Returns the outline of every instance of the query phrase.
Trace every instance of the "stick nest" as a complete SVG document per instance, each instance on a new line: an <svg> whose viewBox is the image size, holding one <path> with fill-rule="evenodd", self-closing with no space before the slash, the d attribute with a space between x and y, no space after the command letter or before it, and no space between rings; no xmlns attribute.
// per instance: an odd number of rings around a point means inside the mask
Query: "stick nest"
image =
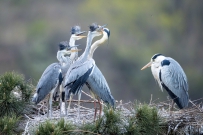
<svg viewBox="0 0 203 135"><path fill-rule="evenodd" d="M170 106L170 101L155 103L150 102L149 105L151 107L157 108L158 112L158 114L161 118L160 126L163 130L163 134L203 134L203 107L202 103L199 102L202 100L198 100L194 101L190 101L191 105L191 107L181 110L174 108L174 112L169 110ZM26 115L24 115L28 118L23 122L23 126L25 127L24 135L28 134L32 134L40 124L48 120L55 122L56 122L61 119L60 116L60 110L58 107L54 107L53 113L53 117L51 118L47 118L46 111L47 113L47 106L45 102L42 102L36 106L33 106L33 110L34 114ZM85 106L80 106L80 119L77 118L78 110L77 101L74 101L70 111L68 112L68 116L63 117L65 121L67 121L79 126L79 125L87 123L93 123L94 121L94 116L95 110L93 107L93 101L84 101L82 102L92 104L92 108L84 107ZM122 101L117 101L116 110L118 110L121 112L122 120L127 123L128 118L133 115L136 114L136 107L142 106L142 104L140 103L134 103L130 102L126 103L122 103ZM97 112L97 120L99 114Z"/></svg>

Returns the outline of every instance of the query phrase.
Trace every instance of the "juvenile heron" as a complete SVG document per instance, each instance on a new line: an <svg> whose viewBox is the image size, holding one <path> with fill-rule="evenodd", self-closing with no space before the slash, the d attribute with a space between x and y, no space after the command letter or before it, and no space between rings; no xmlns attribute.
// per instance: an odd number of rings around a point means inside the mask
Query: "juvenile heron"
<svg viewBox="0 0 203 135"><path fill-rule="evenodd" d="M161 54L156 54L154 55L153 55L150 62L141 69L142 70L146 68L151 66L151 70L153 75L155 79L158 83L162 91L163 91L163 88L167 91L169 95L172 99L173 101L171 109L172 107L173 109L174 101L180 109L182 109L188 106L189 99L188 90L188 85L187 78L182 68L177 61L169 57L166 57Z"/></svg>
<svg viewBox="0 0 203 135"><path fill-rule="evenodd" d="M94 37L99 36L103 33L101 31L103 27L99 27L98 25L94 24L93 23L90 27L90 31L88 33L87 40L87 44L84 52L70 67L65 77L65 90L66 96L64 97L69 98L70 96L70 101L72 100L72 95L78 95L78 106L80 103L81 93L81 89L87 80L89 75L91 74L95 66L95 61L92 59L88 57L90 51L91 45L91 43ZM80 114L79 115L80 105L78 108L78 118ZM69 103L68 110L70 109L70 102Z"/></svg>
<svg viewBox="0 0 203 135"><path fill-rule="evenodd" d="M104 101L106 103L112 106L113 108L115 105L115 101L112 95L111 96L111 92L107 82L104 76L100 70L97 66L96 63L94 69L92 73L88 78L86 82L87 87L89 88L91 93L94 95L94 98L97 98L99 102L100 108L99 116L101 116L102 106L100 102L100 99ZM91 47L89 55L89 58L93 59L93 55L94 51L108 39L110 35L110 30L106 28L104 28L102 32L103 32L103 37L101 39L94 42ZM96 117L96 107L95 109L95 113L94 120Z"/></svg>
<svg viewBox="0 0 203 135"><path fill-rule="evenodd" d="M41 77L36 87L36 92L33 97L32 101L36 104L37 104L41 101L46 97L46 95L50 94L48 100L49 104L48 105L47 117L51 116L52 118L52 98L55 91L58 87L60 85L61 85L63 79L62 74L62 62L63 64L66 60L65 55L71 54L71 52L79 51L77 50L71 50L70 51L71 47L68 48L70 50L66 50L67 48L67 46L66 42L60 42L59 47L59 49L57 53L57 57L60 63L53 63L46 68Z"/></svg>
<svg viewBox="0 0 203 135"><path fill-rule="evenodd" d="M81 31L81 30L80 26L75 26L71 28L71 36L69 42L69 44L72 50L78 50L77 47L77 45L75 45L75 41L78 40L79 40L83 38L87 36L82 36L80 35L84 33L87 31ZM70 56L71 57L64 57L66 58L66 62L64 62L62 67L62 71L63 79L68 70L70 66L78 57L78 52L76 51L74 52L72 52ZM64 87L64 82L63 80L62 85L60 85L60 116L61 114L62 102L66 101L65 102L65 115L67 115L67 100L64 99L65 94Z"/></svg>

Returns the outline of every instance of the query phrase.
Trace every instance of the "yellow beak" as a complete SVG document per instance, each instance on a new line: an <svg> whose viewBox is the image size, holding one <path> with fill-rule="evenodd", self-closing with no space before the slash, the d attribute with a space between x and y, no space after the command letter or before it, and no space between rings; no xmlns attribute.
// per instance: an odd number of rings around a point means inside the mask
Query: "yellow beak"
<svg viewBox="0 0 203 135"><path fill-rule="evenodd" d="M151 66L152 62L150 62L144 66L141 70L145 70L144 69Z"/></svg>
<svg viewBox="0 0 203 135"><path fill-rule="evenodd" d="M86 36L78 36L76 37L83 38L88 37Z"/></svg>
<svg viewBox="0 0 203 135"><path fill-rule="evenodd" d="M82 50L83 49L79 49L75 50L70 50L70 52L78 52Z"/></svg>

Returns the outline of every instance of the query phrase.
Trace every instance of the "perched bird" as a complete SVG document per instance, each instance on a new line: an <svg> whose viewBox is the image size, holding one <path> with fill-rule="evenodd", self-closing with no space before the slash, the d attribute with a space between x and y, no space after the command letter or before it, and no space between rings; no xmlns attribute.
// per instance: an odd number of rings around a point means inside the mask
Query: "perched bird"
<svg viewBox="0 0 203 135"><path fill-rule="evenodd" d="M186 108L188 105L189 100L188 89L188 83L186 75L181 67L178 62L173 59L169 57L166 57L161 54L154 54L156 55L152 56L151 61L140 70L142 70L146 68L151 66L151 70L153 75L155 79L158 83L162 91L163 91L163 88L167 91L169 95L172 99L173 100L172 107L173 109L174 101L180 109Z"/></svg>
<svg viewBox="0 0 203 135"><path fill-rule="evenodd" d="M67 60L65 57L65 55L71 54L71 52L74 52L78 50L71 50L70 51L71 47L68 48L69 49L68 51L66 50L67 48L68 47L66 43L68 42L60 42L59 47L59 49L57 53L57 57L60 63L53 63L46 68L41 77L36 87L36 92L33 97L32 101L36 104L37 104L41 101L46 97L46 95L50 94L49 96L48 103L49 101L48 108L47 117L52 117L52 100L53 94L60 84L61 85L63 79L62 74L62 63L63 63Z"/></svg>
<svg viewBox="0 0 203 135"><path fill-rule="evenodd" d="M100 107L99 117L100 115L101 117L102 106L100 102L100 98L101 99L106 103L107 103L113 107L115 106L115 101L112 95L111 96L111 92L107 82L104 76L100 70L97 66L96 63L93 70L93 71L89 77L88 78L86 82L87 87L91 90L90 91L94 97L98 99ZM103 37L101 39L94 42L91 47L90 52L88 56L91 59L93 59L93 54L95 50L109 38L110 34L110 30L106 28L104 28L102 32L103 33ZM95 110L95 114L94 119L96 118L96 108Z"/></svg>
<svg viewBox="0 0 203 135"><path fill-rule="evenodd" d="M80 26L77 26L77 25L71 28L71 36L69 41L69 45L71 48L71 50L78 50L77 47L77 45L75 45L75 41L78 40L82 39L83 38L87 36L81 36L87 31L81 31L81 30ZM62 75L63 79L68 70L70 66L78 57L78 51L74 51L76 52L71 52L71 54L69 57L65 57L66 59L66 63L65 61L62 65ZM67 110L66 108L67 104L67 100L65 100L64 82L63 80L62 85L60 85L60 117L62 112L62 108L61 110L62 106L62 102L66 103L65 104L65 115L67 115Z"/></svg>
<svg viewBox="0 0 203 135"><path fill-rule="evenodd" d="M81 93L81 89L87 80L89 75L91 74L95 66L95 62L94 60L89 58L88 56L90 51L91 45L91 43L94 37L99 36L102 34L102 31L101 31L103 27L99 27L97 24L93 23L90 27L90 31L88 32L86 48L82 55L71 65L66 74L65 79L65 90L66 96L64 97L69 98L70 96L70 100L72 99L72 95L78 95L78 106L80 103ZM79 115L80 105L78 108L78 118L80 114ZM68 109L70 109L70 101L69 104Z"/></svg>

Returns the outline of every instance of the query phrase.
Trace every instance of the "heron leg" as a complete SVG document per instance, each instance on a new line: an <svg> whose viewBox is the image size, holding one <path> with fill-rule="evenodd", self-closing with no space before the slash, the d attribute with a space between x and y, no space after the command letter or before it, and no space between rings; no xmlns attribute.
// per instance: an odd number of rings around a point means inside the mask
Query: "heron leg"
<svg viewBox="0 0 203 135"><path fill-rule="evenodd" d="M60 89L60 116L64 116L64 112L65 114L66 116L67 114L67 102L65 94L65 91L63 91L63 87L61 84Z"/></svg>
<svg viewBox="0 0 203 135"><path fill-rule="evenodd" d="M174 106L174 100L172 100L172 103L170 109L170 115L172 115L172 113Z"/></svg>
<svg viewBox="0 0 203 135"><path fill-rule="evenodd" d="M52 117L52 103L53 93L51 92L49 101L50 109L50 117Z"/></svg>
<svg viewBox="0 0 203 135"><path fill-rule="evenodd" d="M101 118L102 109L102 105L100 99L98 99L99 104L100 108L99 114L99 118Z"/></svg>
<svg viewBox="0 0 203 135"><path fill-rule="evenodd" d="M62 112L61 114L62 110L62 84L60 87L60 97L59 95L60 103L60 117L62 117Z"/></svg>
<svg viewBox="0 0 203 135"><path fill-rule="evenodd" d="M80 102L81 96L81 92L79 92L78 95L78 116L77 116L80 121Z"/></svg>
<svg viewBox="0 0 203 135"><path fill-rule="evenodd" d="M52 117L52 110L51 112L52 108L52 98L53 94L51 93L50 92L48 100L48 104L47 117L51 117L50 116Z"/></svg>
<svg viewBox="0 0 203 135"><path fill-rule="evenodd" d="M94 98L94 105L95 111L94 118L94 122L96 119L97 109L96 104L96 100Z"/></svg>
<svg viewBox="0 0 203 135"><path fill-rule="evenodd" d="M64 100L64 102L65 106L64 104L65 108L65 116L67 116L67 100L65 95Z"/></svg>
<svg viewBox="0 0 203 135"><path fill-rule="evenodd" d="M50 103L49 105L50 101L50 96L49 94L48 101L48 106L47 113L47 117L49 117Z"/></svg>
<svg viewBox="0 0 203 135"><path fill-rule="evenodd" d="M70 109L70 105L73 97L73 93L72 95L71 93L68 105L68 113Z"/></svg>

